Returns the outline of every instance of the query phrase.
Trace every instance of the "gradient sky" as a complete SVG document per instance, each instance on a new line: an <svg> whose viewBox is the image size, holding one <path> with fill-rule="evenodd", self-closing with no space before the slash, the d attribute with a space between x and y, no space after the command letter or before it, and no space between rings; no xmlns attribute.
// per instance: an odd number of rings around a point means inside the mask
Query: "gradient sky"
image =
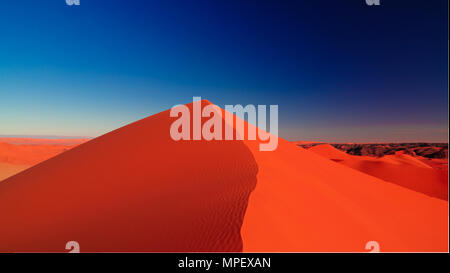
<svg viewBox="0 0 450 273"><path fill-rule="evenodd" d="M364 0L252 1L217 0L207 1L81 0L81 6L67 6L64 0L4 0L0 5L0 135L97 136L134 121L167 109L174 105L191 102L193 96L201 96L220 106L227 104L279 104L279 136L291 140L312 140L346 142L424 141L447 142L448 82L448 53L447 0L420 1L381 0L381 6L367 6Z"/></svg>

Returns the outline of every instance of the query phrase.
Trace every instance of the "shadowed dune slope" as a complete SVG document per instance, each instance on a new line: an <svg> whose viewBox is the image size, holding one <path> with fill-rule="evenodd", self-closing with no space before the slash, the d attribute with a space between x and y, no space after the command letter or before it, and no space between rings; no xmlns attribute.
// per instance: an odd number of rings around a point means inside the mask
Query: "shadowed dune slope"
<svg viewBox="0 0 450 273"><path fill-rule="evenodd" d="M434 168L422 161L426 158L420 159L401 152L397 152L393 155L386 155L380 158L365 156L357 156L351 155L339 150L328 144L321 144L308 149L327 158L340 163L344 165L387 181L440 199L448 200L448 169L440 169Z"/></svg>
<svg viewBox="0 0 450 273"><path fill-rule="evenodd" d="M81 252L116 251L242 251L242 242L240 231L249 195L256 185L257 166L252 154L242 141L172 141L168 129L174 119L169 117L169 110L120 128L33 167L0 183L0 213L2 217L0 228L0 251L65 251L65 243L72 240L80 243Z"/></svg>

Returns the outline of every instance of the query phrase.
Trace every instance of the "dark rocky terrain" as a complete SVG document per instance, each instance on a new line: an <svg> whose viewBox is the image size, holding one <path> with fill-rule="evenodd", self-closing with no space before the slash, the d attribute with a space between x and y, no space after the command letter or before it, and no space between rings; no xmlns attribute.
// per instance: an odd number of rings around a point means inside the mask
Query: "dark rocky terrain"
<svg viewBox="0 0 450 273"><path fill-rule="evenodd" d="M399 151L403 151L407 154L420 156L428 158L448 158L448 143L377 143L379 144L371 143L328 143L331 145L340 150L352 155L367 156L381 157L385 155L395 154L395 152ZM325 143L315 143L301 144L297 143L297 145L305 148L309 148L318 145Z"/></svg>

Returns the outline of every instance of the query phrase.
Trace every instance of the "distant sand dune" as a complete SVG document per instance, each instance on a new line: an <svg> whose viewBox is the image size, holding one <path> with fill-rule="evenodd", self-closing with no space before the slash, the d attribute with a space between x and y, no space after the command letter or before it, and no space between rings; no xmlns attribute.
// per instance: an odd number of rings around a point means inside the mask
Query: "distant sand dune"
<svg viewBox="0 0 450 273"><path fill-rule="evenodd" d="M6 163L0 162L0 181L1 181L22 171L30 167L31 167L31 165L27 165L19 164L21 165Z"/></svg>
<svg viewBox="0 0 450 273"><path fill-rule="evenodd" d="M448 202L427 196L393 184L333 162L311 151L301 148L281 139L278 149L272 153L258 152L256 143L246 141L254 155L259 168L257 185L251 196L242 229L242 236L244 240L244 251L287 251L302 252L343 251L358 252L365 251L364 247L366 242L373 240L379 243L382 251L448 251Z"/></svg>
<svg viewBox="0 0 450 273"><path fill-rule="evenodd" d="M39 145L43 144L48 145L63 145L72 146L80 144L86 142L90 140L90 138L60 138L56 139L42 138L37 138L15 137L0 137L0 143L5 143L23 145L23 144L34 145Z"/></svg>
<svg viewBox="0 0 450 273"><path fill-rule="evenodd" d="M380 158L365 156L357 156L351 155L339 150L328 144L321 144L308 149L327 158L352 168L374 176L384 180L425 194L445 200L448 200L448 170L434 168L424 162L431 161L424 158L420 159L401 152L391 155L386 155Z"/></svg>
<svg viewBox="0 0 450 273"><path fill-rule="evenodd" d="M56 145L49 145L45 144L35 145L18 145L6 143L0 143L0 162L8 163L13 164L19 164L34 165L45 160L50 158L64 151L71 149L74 146Z"/></svg>
<svg viewBox="0 0 450 273"><path fill-rule="evenodd" d="M72 139L68 140L64 139L48 139L14 138L4 138L0 137L0 163L3 167L0 167L0 181L6 178L16 174L25 169L46 160L72 148L79 144L87 141L87 139Z"/></svg>

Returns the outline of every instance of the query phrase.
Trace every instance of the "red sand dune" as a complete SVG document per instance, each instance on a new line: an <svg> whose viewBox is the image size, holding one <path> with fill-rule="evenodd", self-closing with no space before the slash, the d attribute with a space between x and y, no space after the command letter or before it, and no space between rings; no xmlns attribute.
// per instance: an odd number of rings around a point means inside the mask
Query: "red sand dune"
<svg viewBox="0 0 450 273"><path fill-rule="evenodd" d="M14 164L34 165L45 160L50 158L64 151L67 151L75 146L57 145L48 145L44 144L38 145L18 145L6 143L0 143L0 162Z"/></svg>
<svg viewBox="0 0 450 273"><path fill-rule="evenodd" d="M79 144L87 141L87 139L46 139L24 138L0 138L0 181L4 179L28 168L36 164L46 160L72 148Z"/></svg>
<svg viewBox="0 0 450 273"><path fill-rule="evenodd" d="M18 173L30 167L31 167L31 165L15 164L6 163L0 162L0 181L1 181Z"/></svg>
<svg viewBox="0 0 450 273"><path fill-rule="evenodd" d="M63 251L67 241L78 241L82 251L242 251L240 231L249 195L256 185L257 166L251 153L242 141L174 141L170 138L169 129L173 120L166 111L131 124L83 144L44 162L0 183L0 212L4 225L0 225L0 251Z"/></svg>
<svg viewBox="0 0 450 273"><path fill-rule="evenodd" d="M336 163L281 139L275 152L259 152L259 141L173 141L168 132L172 119L166 111L121 128L58 155L0 183L0 213L2 217L0 228L0 251L63 251L67 241L79 241L81 252L112 251L363 251L366 243L374 240L379 242L381 251L448 251L448 202L401 187Z"/></svg>
<svg viewBox="0 0 450 273"><path fill-rule="evenodd" d="M373 240L378 242L382 251L448 251L448 202L430 197L393 184L333 162L310 151L298 147L294 144L280 139L278 149L272 153L258 152L254 142L245 141L254 155L259 168L257 185L250 198L242 230L245 251L364 251L365 242Z"/></svg>
<svg viewBox="0 0 450 273"><path fill-rule="evenodd" d="M429 158L419 157L419 161L420 160L431 167L435 169L443 170L448 176L448 158L443 159L433 158Z"/></svg>
<svg viewBox="0 0 450 273"><path fill-rule="evenodd" d="M15 144L26 144L35 145L39 144L56 145L62 145L73 146L86 142L90 140L90 138L62 138L58 139L40 138L33 138L11 137L0 137L0 142L4 143Z"/></svg>
<svg viewBox="0 0 450 273"><path fill-rule="evenodd" d="M433 168L430 164L426 164L427 161L432 161L421 157L415 157L401 152L397 152L393 155L386 155L380 158L365 156L357 156L351 155L339 150L328 144L321 144L308 149L327 158L352 168L379 178L392 183L441 199L448 200L448 169L443 169Z"/></svg>

